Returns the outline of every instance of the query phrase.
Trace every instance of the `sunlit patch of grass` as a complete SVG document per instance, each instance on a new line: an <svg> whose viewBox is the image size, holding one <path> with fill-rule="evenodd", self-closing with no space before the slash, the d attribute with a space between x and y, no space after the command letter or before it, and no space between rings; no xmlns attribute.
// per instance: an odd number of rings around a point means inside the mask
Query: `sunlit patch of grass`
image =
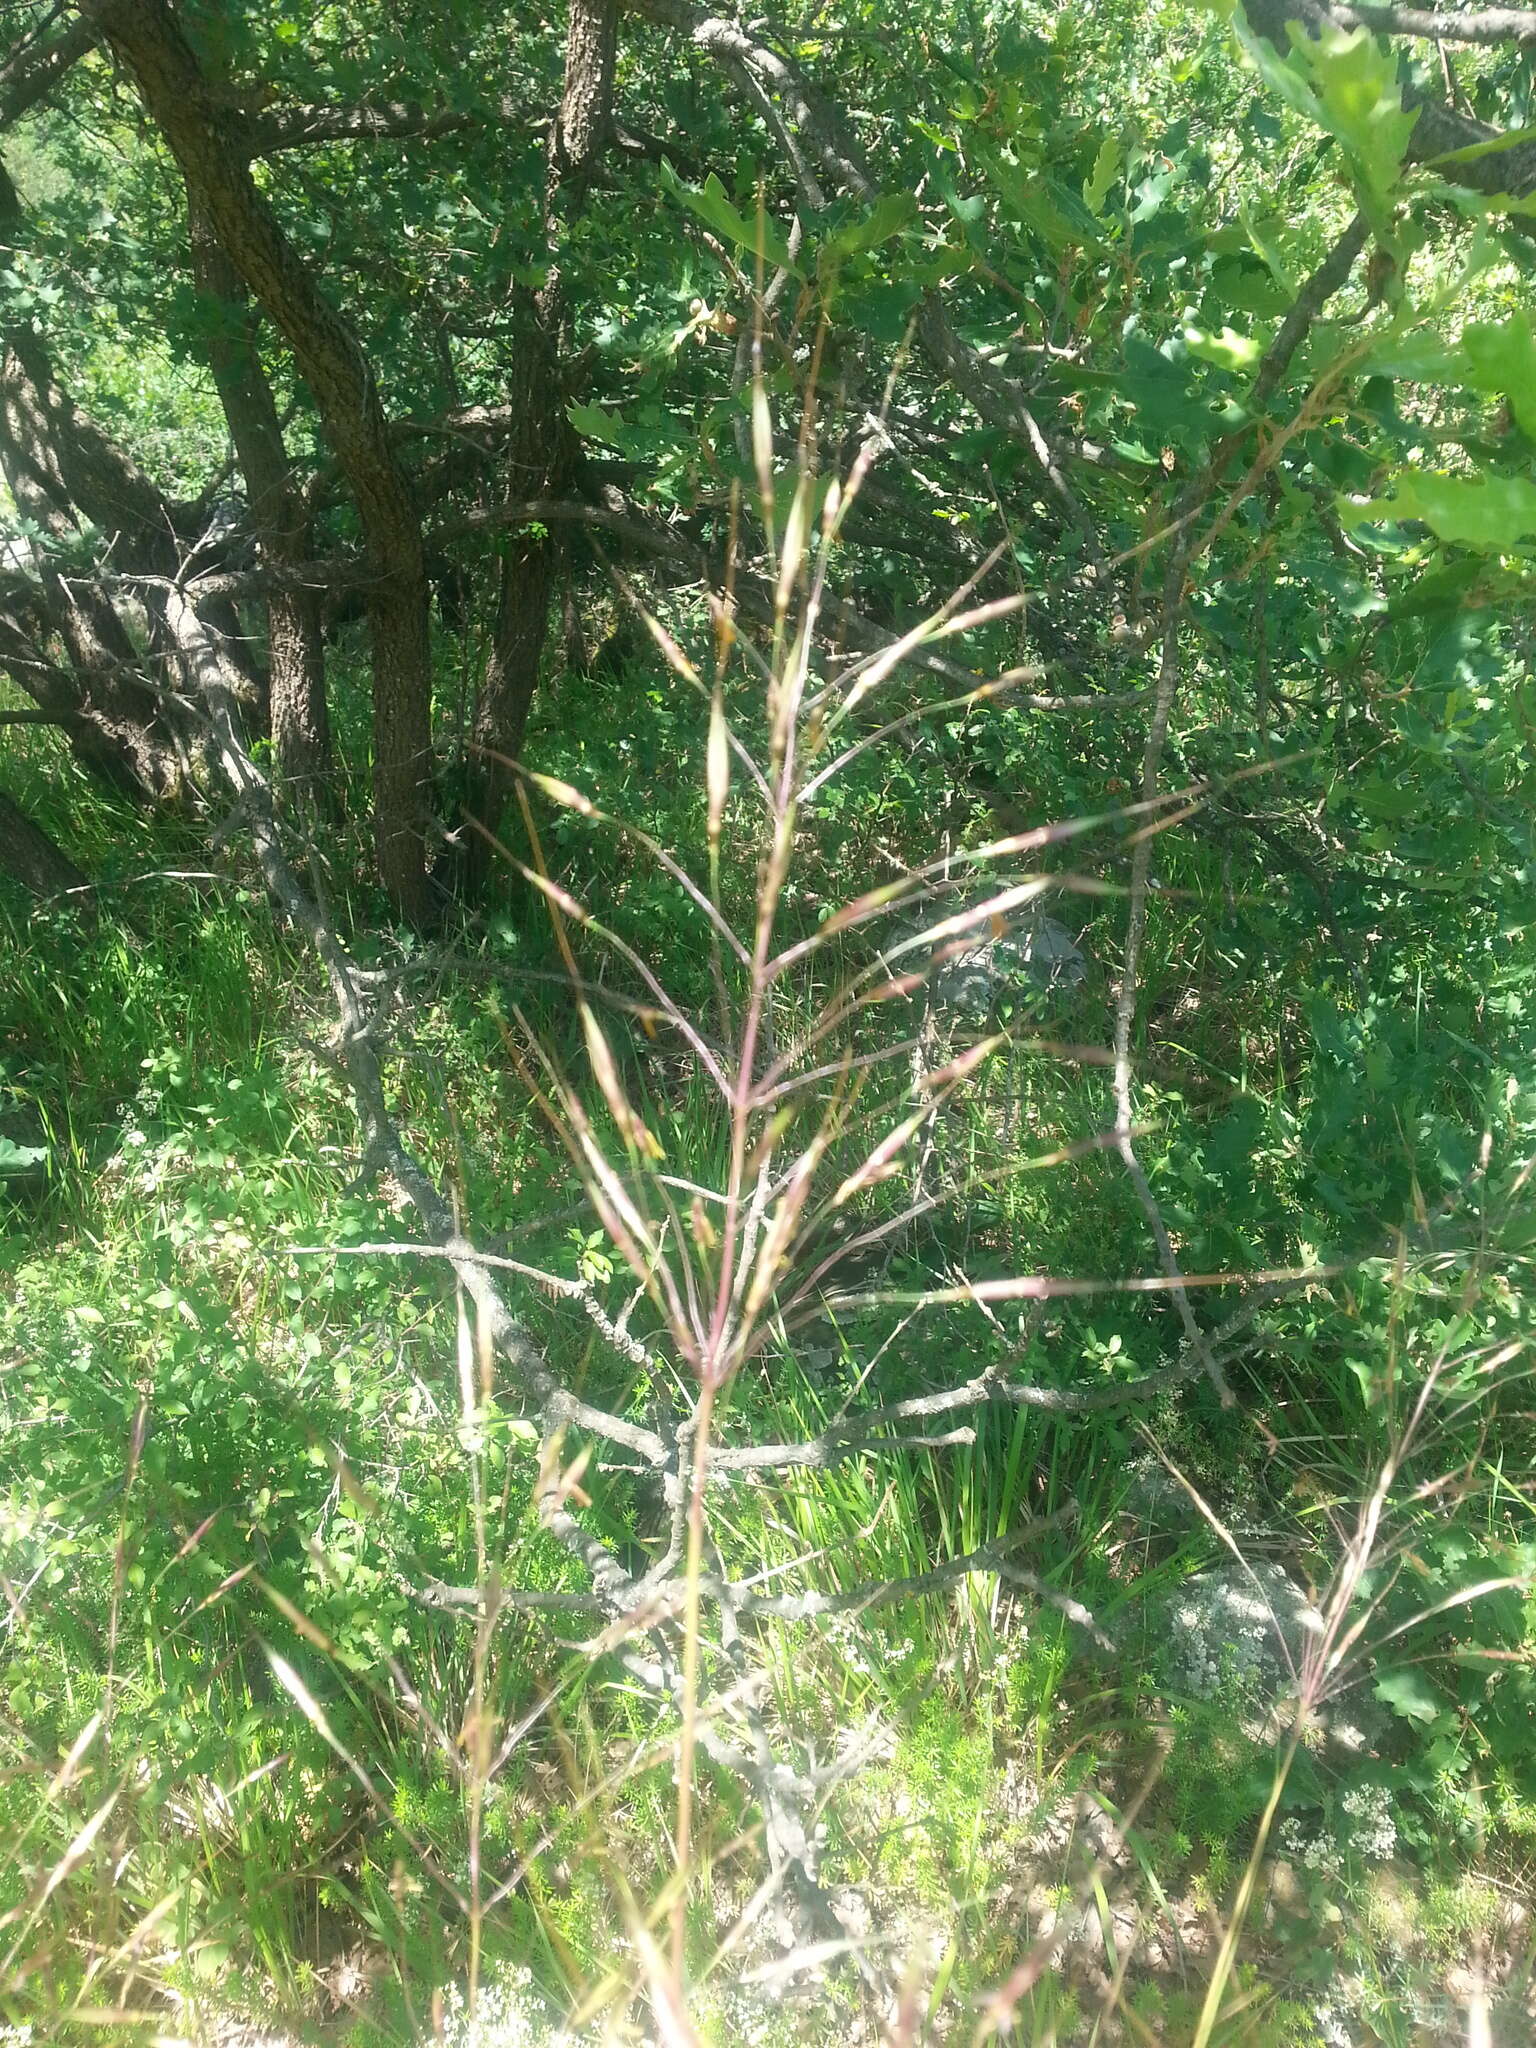
<svg viewBox="0 0 1536 2048"><path fill-rule="evenodd" d="M501 1620L487 1671L477 1672L473 1618L415 1598L427 1578L469 1586L478 1532L509 1583L570 1591L579 1576L529 1507L535 1460L511 1402L466 1429L457 1402L453 1287L439 1264L349 1257L347 1248L410 1234L387 1185L359 1185L354 1114L322 1044L332 1024L300 952L249 900L237 853L97 797L46 736L23 734L11 765L17 792L103 882L99 917L5 905L4 1081L40 1108L58 1154L42 1202L5 1218L12 1287L0 1320L6 1579L21 1590L5 1646L4 1821L16 1846L0 1897L30 1938L14 2003L62 2027L127 1944L140 1987L318 2022L397 2048L429 2037L432 1991L466 1976L470 1848L530 1867L481 1928L485 1970L530 1968L550 2011L626 1997L625 1900L666 1896L676 1812L671 1727L611 1658L573 1658L566 1620ZM1129 1418L986 1404L947 1445L872 1448L773 1484L721 1486L710 1507L726 1562L774 1587L892 1584L1045 1520L1021 1589L990 1569L821 1623L760 1623L774 1728L827 1767L825 1878L882 1902L922 1960L932 2022L962 2029L1021 1956L1019 1883L1080 1903L1082 1839L1045 1869L1033 1832L1081 1799L1136 1815L1130 1879L1146 1915L1229 1913L1276 1759L1233 1727L1229 1701L1177 1698L1161 1662L1169 1591L1226 1552L1204 1506L1243 1551L1326 1581L1414 1385L1407 1326L1466 1347L1377 1583L1394 1627L1530 1538L1519 1423L1482 1398L1529 1337L1519 1290L1498 1277L1470 1255L1397 1273L1388 1260L1274 1308L1230 1410L1199 1380ZM1169 835L1144 1042L1146 1154L1188 1261L1237 1268L1306 1257L1442 1141L1431 1114L1472 1100L1449 1064L1444 1089L1389 1017L1320 1053L1294 991L1258 973L1262 933L1237 928L1219 862ZM511 1006L574 1069L580 1034L543 914L509 887L494 913L454 934L460 969L369 930L343 838L330 850L341 923L401 990L397 1092L414 1139L475 1224L556 1273L590 1269L615 1315L635 1294L505 1055ZM1533 1801L1520 1745L1531 1617L1511 1602L1425 1636L1426 1689L1372 1737L1405 1773L1412 1881L1348 1871L1351 1953L1380 2004L1499 1932L1490 1902L1521 1880ZM892 1238L875 1279L1025 1273L1108 1278L1148 1269L1146 1222L1103 1136L1112 1108L1103 1067L1020 1036L938 1121L929 1171L961 1199ZM1155 1372L1175 1341L1165 1298L1103 1295L1024 1317L951 1305L913 1317L843 1309L798 1321L748 1359L721 1406L721 1441L815 1437L841 1410L998 1367L1051 1388ZM668 845L699 841L703 724L673 685L652 675L550 733L550 764L577 782L635 784L638 822ZM693 923L645 861L566 822L550 835L559 875L667 967L703 1018L717 999ZM729 1170L728 1120L674 1031L620 1049L627 1085L677 1181L716 1190ZM757 1820L735 1781L702 1767L686 1954L702 1970L753 1892ZM1249 1931L1213 2041L1309 2044L1308 1956L1271 1926ZM512 1287L563 1381L639 1419L667 1409L675 1368L614 1357L577 1309ZM809 840L784 927L813 931L867 840L918 845L912 790L869 785L869 811ZM1389 1131L1392 1085L1329 1141L1357 1179L1320 1192L1302 1157L1307 1120L1348 1094L1352 1046L1422 1091L1411 1144ZM1097 907L1087 920L1100 977L1037 1034L1102 1052L1118 925ZM657 1503L620 1474L581 1513L628 1557L659 1548ZM1031 1984L1017 2022L1038 2042L1073 2039L1097 2008L1063 1968ZM504 1727L537 1713L514 1762L469 1820L475 1703ZM1193 2037L1204 1991L1156 1977L1125 1989L1125 2010L1173 2040ZM852 935L772 1015L789 1038L862 958ZM373 1790L274 1682L266 1648L286 1659ZM1152 1514L1143 1481L1150 1440L1189 1485ZM1031 728L1043 804L1069 809L1072 779ZM911 1067L895 1062L867 1091L872 1121L904 1102ZM369 1963L357 2010L333 2007L338 1960L359 1951ZM1515 1096L1488 1111L1504 1157L1530 1136ZM1114 1648L1107 1655L1051 1596L1081 1601ZM723 1971L698 2013L731 2038ZM1425 1877L1490 1848L1488 1877ZM815 2040L816 2017L786 2006L785 2040ZM110 1818L76 1858L71 1848L109 1794ZM853 1205L873 1222L900 1180ZM1114 1941L1089 1887L1101 1963Z"/></svg>

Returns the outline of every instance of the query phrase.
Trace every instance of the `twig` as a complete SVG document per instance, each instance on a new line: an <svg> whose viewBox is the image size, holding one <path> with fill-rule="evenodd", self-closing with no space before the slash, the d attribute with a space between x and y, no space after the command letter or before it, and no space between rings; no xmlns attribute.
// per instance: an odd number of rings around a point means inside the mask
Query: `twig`
<svg viewBox="0 0 1536 2048"><path fill-rule="evenodd" d="M1371 233L1365 214L1357 212L1327 256L1306 281L1262 360L1247 400L1248 410L1256 412L1265 406L1283 378L1293 358L1328 299L1344 286Z"/></svg>

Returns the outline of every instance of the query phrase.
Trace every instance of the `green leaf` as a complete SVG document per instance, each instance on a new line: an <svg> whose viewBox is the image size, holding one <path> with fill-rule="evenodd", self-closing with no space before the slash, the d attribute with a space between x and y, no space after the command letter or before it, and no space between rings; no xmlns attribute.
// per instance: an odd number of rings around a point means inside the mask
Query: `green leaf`
<svg viewBox="0 0 1536 2048"><path fill-rule="evenodd" d="M1377 375L1414 382L1459 383L1466 379L1470 366L1464 353L1427 330L1401 337L1389 333L1365 358L1361 366L1364 375Z"/></svg>
<svg viewBox="0 0 1536 2048"><path fill-rule="evenodd" d="M1355 801L1368 817L1380 820L1399 821L1415 816L1422 808L1424 796L1415 784L1396 781L1382 776L1373 776L1357 784L1351 791Z"/></svg>
<svg viewBox="0 0 1536 2048"><path fill-rule="evenodd" d="M872 281L843 292L838 299L839 318L849 329L866 335L876 342L892 345L900 342L906 333L913 309L922 295L920 285L910 280L897 282Z"/></svg>
<svg viewBox="0 0 1536 2048"><path fill-rule="evenodd" d="M1503 322L1468 323L1461 338L1478 389L1497 391L1507 396L1516 420L1524 432L1536 440L1536 347L1528 314L1518 312Z"/></svg>
<svg viewBox="0 0 1536 2048"><path fill-rule="evenodd" d="M1529 143L1536 140L1536 127L1524 126L1507 130L1489 139L1437 155L1427 160L1430 167L1438 170L1450 167L1460 167Z"/></svg>
<svg viewBox="0 0 1536 2048"><path fill-rule="evenodd" d="M1176 172L1172 166L1148 173L1134 188L1135 205L1128 216L1132 224L1139 224L1155 217L1161 210L1176 182Z"/></svg>
<svg viewBox="0 0 1536 2048"><path fill-rule="evenodd" d="M916 201L910 194L888 194L880 196L863 216L836 229L819 242L816 253L818 275L825 279L832 278L847 259L868 253L896 236L917 217Z"/></svg>
<svg viewBox="0 0 1536 2048"><path fill-rule="evenodd" d="M1536 345L1529 316L1521 311L1502 321L1468 322L1459 345L1450 345L1428 330L1400 337L1386 337L1365 361L1366 372L1411 381L1465 387L1478 392L1507 396L1521 429L1536 439Z"/></svg>
<svg viewBox="0 0 1536 2048"><path fill-rule="evenodd" d="M20 1171L45 1161L48 1155L46 1147L19 1145L5 1135L0 1135L0 1173L10 1173Z"/></svg>
<svg viewBox="0 0 1536 2048"><path fill-rule="evenodd" d="M1386 609L1386 598L1336 561L1330 558L1309 564L1304 580L1326 592L1338 608L1352 618L1361 618Z"/></svg>
<svg viewBox="0 0 1536 2048"><path fill-rule="evenodd" d="M1083 200L1089 211L1096 216L1102 216L1109 192L1120 170L1122 159L1120 144L1114 136L1106 136L1097 153L1092 171L1082 188Z"/></svg>
<svg viewBox="0 0 1536 2048"><path fill-rule="evenodd" d="M1417 118L1417 110L1404 110L1396 61L1365 28L1345 32L1329 24L1314 38L1297 23L1289 24L1294 50L1283 59L1271 43L1251 29L1238 11L1232 18L1234 32L1265 80L1291 108L1335 136L1348 154L1369 213L1378 222L1385 220L1387 198L1399 181L1403 158Z"/></svg>
<svg viewBox="0 0 1536 2048"><path fill-rule="evenodd" d="M1520 478L1491 476L1476 478L1401 472L1394 478L1392 496L1359 502L1340 500L1340 517L1347 526L1417 520L1429 526L1439 539L1494 552L1512 551L1527 537L1536 535L1536 485Z"/></svg>
<svg viewBox="0 0 1536 2048"><path fill-rule="evenodd" d="M1278 286L1286 293L1288 301L1296 296L1300 287L1299 278L1293 266L1285 260L1280 245L1271 232L1279 224L1273 217L1257 218L1252 212L1243 196L1239 193L1237 203L1240 218L1252 249L1270 271Z"/></svg>
<svg viewBox="0 0 1536 2048"><path fill-rule="evenodd" d="M1433 1723L1443 1710L1443 1702L1418 1667L1406 1666L1379 1673L1374 1686L1375 1696L1401 1718L1427 1725Z"/></svg>
<svg viewBox="0 0 1536 2048"><path fill-rule="evenodd" d="M731 203L717 175L710 173L701 187L692 186L681 179L667 160L661 160L660 175L664 189L724 239L755 255L760 249L765 265L802 275L791 257L786 240L772 221L764 215L760 221L749 221Z"/></svg>
<svg viewBox="0 0 1536 2048"><path fill-rule="evenodd" d="M1425 617L1457 617L1468 601L1468 594L1486 572L1483 565L1471 559L1461 559L1429 571L1391 599L1388 610L1393 619Z"/></svg>
<svg viewBox="0 0 1536 2048"><path fill-rule="evenodd" d="M1043 172L1029 172L1015 162L998 155L982 160L985 171L1008 212L1036 233L1055 252L1078 247L1097 247L1099 241L1098 224L1079 196Z"/></svg>
<svg viewBox="0 0 1536 2048"><path fill-rule="evenodd" d="M575 430L585 438L595 439L623 449L628 443L628 428L620 415L599 405L573 403L567 406L567 416Z"/></svg>
<svg viewBox="0 0 1536 2048"><path fill-rule="evenodd" d="M1240 260L1226 260L1217 265L1211 277L1211 300L1224 313L1245 313L1266 320L1287 310L1294 295L1280 284L1267 266L1250 255Z"/></svg>
<svg viewBox="0 0 1536 2048"><path fill-rule="evenodd" d="M1326 26L1321 37L1313 39L1291 27L1296 56L1310 69L1324 124L1348 150L1364 182L1367 195L1379 205L1398 182L1405 152L1419 112L1404 109L1397 60L1365 27L1345 32Z"/></svg>
<svg viewBox="0 0 1536 2048"><path fill-rule="evenodd" d="M1185 345L1193 355L1234 373L1250 370L1262 356L1264 344L1255 338L1242 336L1226 325L1216 335L1193 326L1187 326L1182 330Z"/></svg>
<svg viewBox="0 0 1536 2048"><path fill-rule="evenodd" d="M1234 35L1267 85L1295 112L1319 126L1326 126L1318 99L1308 84L1295 60L1285 58L1268 39L1250 28L1241 9L1233 5L1228 12Z"/></svg>

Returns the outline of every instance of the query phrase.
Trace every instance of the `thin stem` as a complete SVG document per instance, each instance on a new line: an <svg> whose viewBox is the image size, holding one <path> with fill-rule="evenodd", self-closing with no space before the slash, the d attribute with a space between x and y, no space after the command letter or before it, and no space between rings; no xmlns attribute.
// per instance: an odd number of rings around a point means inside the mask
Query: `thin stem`
<svg viewBox="0 0 1536 2048"><path fill-rule="evenodd" d="M678 1810L676 1848L678 1883L672 1910L672 1969L680 1995L683 1981L687 1890L693 1811L693 1779L697 1733L701 1584L703 1556L705 1471L716 1389L715 1379L706 1376L700 1392L693 1437L685 1589L682 1718L678 1765Z"/></svg>

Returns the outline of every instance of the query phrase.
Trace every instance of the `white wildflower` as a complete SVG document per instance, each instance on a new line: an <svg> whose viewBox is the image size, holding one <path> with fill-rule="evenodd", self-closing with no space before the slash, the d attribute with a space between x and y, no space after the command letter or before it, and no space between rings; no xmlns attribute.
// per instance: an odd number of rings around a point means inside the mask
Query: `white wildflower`
<svg viewBox="0 0 1536 2048"><path fill-rule="evenodd" d="M1372 1861L1389 1860L1396 1851L1397 1836L1390 1795L1386 1787L1378 1784L1356 1787L1343 1795L1340 1806L1353 1822L1349 1834L1350 1845L1358 1855Z"/></svg>
<svg viewBox="0 0 1536 2048"><path fill-rule="evenodd" d="M1289 1860L1308 1870L1325 1875L1338 1875L1342 1867L1341 1845L1325 1829L1314 1836L1307 1834L1299 1820L1293 1817L1282 1823L1279 1833L1280 1844Z"/></svg>
<svg viewBox="0 0 1536 2048"><path fill-rule="evenodd" d="M506 1971L480 1989L472 2018L462 1989L454 1985L445 1996L441 2048L575 2048L570 2036L555 2027L549 2010L533 1986L531 1971L523 1968Z"/></svg>
<svg viewBox="0 0 1536 2048"><path fill-rule="evenodd" d="M1355 2048L1355 2039L1341 2010L1333 2004L1325 2004L1314 2008L1313 2023L1324 2048Z"/></svg>

